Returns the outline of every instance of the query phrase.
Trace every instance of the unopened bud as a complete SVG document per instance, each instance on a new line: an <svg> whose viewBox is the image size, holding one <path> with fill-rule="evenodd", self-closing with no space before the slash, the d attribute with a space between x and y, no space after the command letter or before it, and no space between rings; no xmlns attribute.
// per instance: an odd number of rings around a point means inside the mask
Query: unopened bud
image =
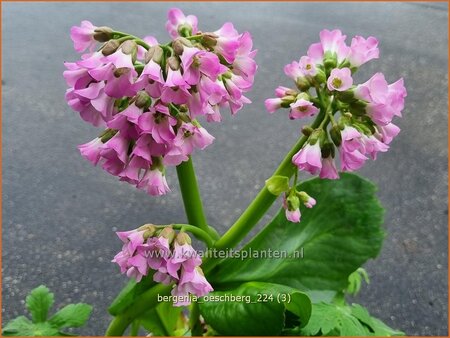
<svg viewBox="0 0 450 338"><path fill-rule="evenodd" d="M175 237L175 231L169 226L165 226L163 230L162 229L158 237L163 237L167 239L170 244L174 239Z"/></svg>
<svg viewBox="0 0 450 338"><path fill-rule="evenodd" d="M117 51L118 47L119 49L120 44L121 43L116 40L109 40L103 47L101 51L104 56L107 56L112 54Z"/></svg>
<svg viewBox="0 0 450 338"><path fill-rule="evenodd" d="M118 68L113 72L115 73L113 73L116 78L118 78L124 75L129 73L130 71L130 69L125 67L121 67L123 68Z"/></svg>
<svg viewBox="0 0 450 338"><path fill-rule="evenodd" d="M152 103L152 100L150 96L144 91L139 91L136 95L135 104L138 108L142 108L145 110L149 108Z"/></svg>
<svg viewBox="0 0 450 338"><path fill-rule="evenodd" d="M217 44L217 40L218 36L216 34L212 33L204 33L202 36L201 42L205 47L209 47L211 48L215 46Z"/></svg>
<svg viewBox="0 0 450 338"><path fill-rule="evenodd" d="M180 35L180 36L185 37L190 36L192 33L192 27L188 24L185 24L178 26L178 31Z"/></svg>
<svg viewBox="0 0 450 338"><path fill-rule="evenodd" d="M310 87L311 85L306 77L298 77L296 80L296 84L297 88L301 90L302 91L307 91Z"/></svg>
<svg viewBox="0 0 450 338"><path fill-rule="evenodd" d="M299 197L295 194L289 194L289 195L286 200L287 206L289 211L297 210L300 206L300 201Z"/></svg>
<svg viewBox="0 0 450 338"><path fill-rule="evenodd" d="M350 103L354 101L355 101L354 92L354 90L345 90L347 91L337 92L337 98L341 101L345 103Z"/></svg>
<svg viewBox="0 0 450 338"><path fill-rule="evenodd" d="M284 108L290 108L290 105L297 99L293 96L287 95L282 98L281 107Z"/></svg>
<svg viewBox="0 0 450 338"><path fill-rule="evenodd" d="M180 68L180 62L178 58L179 57L176 57L172 56L168 58L167 63L168 67L174 71L181 69Z"/></svg>
<svg viewBox="0 0 450 338"><path fill-rule="evenodd" d="M172 47L176 55L181 55L183 53L184 47L183 43L178 39L172 43Z"/></svg>
<svg viewBox="0 0 450 338"><path fill-rule="evenodd" d="M121 49L123 53L127 55L131 55L133 63L136 61L137 55L137 45L135 41L131 40L126 40L128 41L123 42L121 46Z"/></svg>
<svg viewBox="0 0 450 338"><path fill-rule="evenodd" d="M113 35L113 31L110 27L104 26L100 27L97 27L94 31L93 37L96 41L101 42L105 42L111 39Z"/></svg>
<svg viewBox="0 0 450 338"><path fill-rule="evenodd" d="M322 69L317 69L317 72L315 76L314 75L314 80L317 84L321 84L326 82L326 76Z"/></svg>
<svg viewBox="0 0 450 338"><path fill-rule="evenodd" d="M189 246L192 242L191 239L188 235L187 233L183 232L179 232L175 239L176 242L180 245L189 244Z"/></svg>
<svg viewBox="0 0 450 338"><path fill-rule="evenodd" d="M304 126L301 131L303 134L303 135L307 136L307 137L311 135L314 130L314 129L309 126Z"/></svg>
<svg viewBox="0 0 450 338"><path fill-rule="evenodd" d="M319 128L318 128L314 130L313 131L311 135L310 134L309 142L311 145L315 145L319 139L320 139L323 134L323 129Z"/></svg>
<svg viewBox="0 0 450 338"><path fill-rule="evenodd" d="M338 147L341 145L342 140L341 135L341 131L338 125L334 125L330 130L330 136L334 144ZM323 157L327 157L329 156L325 156Z"/></svg>
<svg viewBox="0 0 450 338"><path fill-rule="evenodd" d="M145 56L145 62L146 64L150 62L152 60L156 63L160 65L164 54L163 49L158 45L156 45L151 47L150 48L146 53Z"/></svg>

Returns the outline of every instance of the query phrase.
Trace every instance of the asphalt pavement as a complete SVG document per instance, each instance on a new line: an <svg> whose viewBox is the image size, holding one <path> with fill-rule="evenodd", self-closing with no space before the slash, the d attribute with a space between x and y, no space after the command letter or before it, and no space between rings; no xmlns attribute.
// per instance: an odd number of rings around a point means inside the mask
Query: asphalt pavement
<svg viewBox="0 0 450 338"><path fill-rule="evenodd" d="M79 155L76 145L92 140L98 133L67 106L64 99L63 61L76 59L69 36L69 28L87 18L98 26L107 25L139 36L154 35L162 42L168 39L164 26L167 10L174 5L198 16L201 30L213 31L226 21L232 21L240 31L249 30L253 35L259 69L254 88L248 96L254 103L246 107L236 116L206 127L216 138L215 144L193 156L209 222L223 233L251 200L299 135L300 123L290 121L282 112L269 117L264 108L264 99L273 96L273 90L278 84L291 84L283 73L283 66L304 54L309 44L318 40L319 31L324 28L340 28L348 35L376 36L380 40L381 58L361 70L357 80L364 81L377 71L383 71L390 83L403 76L408 92L403 118L396 120L402 131L387 153L380 155L377 161L368 163L360 173L378 184L378 195L386 209L385 224L388 234L380 257L366 265L371 279L370 285L365 285L356 300L392 327L401 329L410 335L447 335L447 269L448 265L447 200L447 104L448 16L446 3L115 3L2 3L3 96L2 107L3 183L2 270L3 284L2 313L4 322L23 313L25 295L42 282L55 292L57 306L82 301L92 304L95 310L89 324L79 332L91 335L102 335L110 318L105 309L127 280L110 261L121 245L113 232L118 229L130 229L148 222L165 224L186 221L174 170L169 170L168 179L173 191L163 198L153 198L91 165ZM273 207L264 222L277 211Z"/></svg>

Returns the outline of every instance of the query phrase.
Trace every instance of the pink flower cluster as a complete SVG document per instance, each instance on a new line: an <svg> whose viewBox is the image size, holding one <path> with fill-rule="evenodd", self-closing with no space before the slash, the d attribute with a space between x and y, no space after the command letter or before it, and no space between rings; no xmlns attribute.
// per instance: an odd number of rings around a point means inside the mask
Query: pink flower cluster
<svg viewBox="0 0 450 338"><path fill-rule="evenodd" d="M137 229L124 232L117 232L117 235L123 243L122 250L116 255L112 261L118 264L122 273L125 273L128 277L133 278L138 282L141 281L142 277L153 273L153 281L168 285L174 283L174 287L171 292L173 296L177 296L178 302L173 305L178 306L190 305L189 298L190 294L201 297L214 290L206 279L200 266L202 261L191 245L191 240L185 232L179 232L177 235L174 230L169 226L161 228L150 225L145 225Z"/></svg>
<svg viewBox="0 0 450 338"><path fill-rule="evenodd" d="M340 170L350 172L360 169L369 158L376 159L377 153L387 151L391 142L401 129L391 122L395 116L401 117L407 92L401 79L389 85L382 73L377 73L364 84L354 85L353 75L362 64L379 57L378 41L375 37L364 38L356 35L349 46L345 43L346 36L339 30L321 30L320 35L320 42L311 45L304 57L285 66L284 71L295 82L296 88L278 87L275 92L277 97L265 100L266 109L271 113L281 108L290 108L289 118L297 119L316 116L320 124L315 125L315 129L309 127L302 129L307 139L304 145L292 158L292 163L300 169L327 179L338 179L339 175L335 160L336 147L339 153ZM299 218L294 214L289 214L288 218L295 219Z"/></svg>
<svg viewBox="0 0 450 338"><path fill-rule="evenodd" d="M178 9L170 9L166 27L173 40L168 44L159 44L153 36L142 39L104 27L97 27L84 20L80 27L72 27L70 34L77 52L90 51L75 62L66 62L64 76L69 87L66 93L66 99L69 106L80 115L83 120L95 126L107 127L98 138L79 146L81 154L95 165L100 164L104 170L124 181L130 183L152 195L162 195L169 191L165 176L165 167L178 165L187 160L195 149L204 149L213 142L214 138L197 120L201 115L209 122L221 122L221 110L228 108L233 115L251 101L243 94L252 88L257 67L254 59L256 51L252 49L252 40L249 32L239 34L231 23L225 23L218 31L207 33L198 32L197 18L191 15L186 16ZM104 43L98 51L91 52L99 41Z"/></svg>

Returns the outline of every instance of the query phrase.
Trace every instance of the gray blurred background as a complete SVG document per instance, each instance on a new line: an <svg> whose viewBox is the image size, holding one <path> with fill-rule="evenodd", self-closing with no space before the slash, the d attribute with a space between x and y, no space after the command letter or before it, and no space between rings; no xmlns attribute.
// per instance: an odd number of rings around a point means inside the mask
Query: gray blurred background
<svg viewBox="0 0 450 338"><path fill-rule="evenodd" d="M155 35L161 42L168 39L164 26L167 10L174 5L198 16L201 30L216 30L224 21L232 21L239 31L249 30L253 35L259 69L253 91L248 95L254 103L246 107L234 118L225 118L224 123L206 126L216 138L214 145L194 156L209 222L224 232L251 200L299 135L300 123L289 121L285 111L269 117L262 104L278 84L291 85L283 73L283 66L304 54L323 28L340 28L348 35L376 36L380 40L381 58L364 67L358 74L357 81L365 81L376 71L383 71L390 83L404 76L408 94L404 116L395 122L403 129L388 153L381 154L376 162L368 162L360 174L379 184L378 195L386 209L385 225L388 234L381 255L366 265L371 278L371 285L365 285L356 300L392 327L401 329L410 335L447 335L447 238L447 74L448 16L446 3L189 3L3 3L2 31L3 35L3 169L3 322L24 313L24 297L33 288L43 283L56 293L56 305L82 301L93 305L95 309L88 326L80 331L84 334L102 335L110 318L105 309L127 280L110 261L121 245L113 232L118 229L131 229L147 222L161 223L184 222L185 218L174 170L169 170L168 180L173 192L162 198L152 198L90 164L79 155L76 145L92 139L99 133L68 108L64 100L63 61L77 59L69 35L69 28L86 18L98 26L105 25L140 36ZM276 211L277 204L263 221L269 220Z"/></svg>

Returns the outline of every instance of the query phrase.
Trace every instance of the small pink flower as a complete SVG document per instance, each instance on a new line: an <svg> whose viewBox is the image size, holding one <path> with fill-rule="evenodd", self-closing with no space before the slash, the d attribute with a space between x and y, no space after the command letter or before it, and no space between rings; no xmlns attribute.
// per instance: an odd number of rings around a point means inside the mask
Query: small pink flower
<svg viewBox="0 0 450 338"><path fill-rule="evenodd" d="M300 170L304 170L309 172L313 175L319 173L322 167L321 152L320 146L318 142L313 145L309 143L293 156L292 163L297 166Z"/></svg>
<svg viewBox="0 0 450 338"><path fill-rule="evenodd" d="M299 63L299 67L303 74L307 75L308 76L315 76L317 72L314 60L311 58L307 56L302 56L300 59Z"/></svg>
<svg viewBox="0 0 450 338"><path fill-rule="evenodd" d="M173 128L177 123L176 119L171 116L167 107L162 105L158 105L149 109L151 110L145 113L140 116L138 120L138 124L143 134L147 133L152 135L153 139L158 143L168 143L172 142L175 137L175 133Z"/></svg>
<svg viewBox="0 0 450 338"><path fill-rule="evenodd" d="M313 105L313 103L304 99L300 99L290 105L291 107L290 113L289 116L291 119L295 119L309 117L316 115L319 111L319 109Z"/></svg>
<svg viewBox="0 0 450 338"><path fill-rule="evenodd" d="M187 243L181 245L175 240L174 247L173 256L168 260L167 265L167 270L170 275L175 278L179 279L178 272L181 268L186 271L192 271L198 266L202 263L201 258L197 254L197 253L191 245Z"/></svg>
<svg viewBox="0 0 450 338"><path fill-rule="evenodd" d="M371 60L379 57L378 40L373 37L369 37L366 39L360 36L355 36L352 40L349 54L348 59L351 65L355 67L359 67L363 64Z"/></svg>
<svg viewBox="0 0 450 338"><path fill-rule="evenodd" d="M327 86L330 91L336 90L339 91L344 91L348 89L352 86L353 82L353 80L351 76L351 70L348 68L344 68L340 69L336 68L332 70L330 75L327 81Z"/></svg>
<svg viewBox="0 0 450 338"><path fill-rule="evenodd" d="M179 31L184 26L190 29L192 36L196 34L198 30L198 20L196 16L192 15L185 16L185 15L179 8L173 8L168 11L168 20L166 23L166 29L171 37L174 39L180 36Z"/></svg>
<svg viewBox="0 0 450 338"><path fill-rule="evenodd" d="M336 29L331 31L325 29L320 32L320 38L322 46L324 52L329 52L333 54L336 53L338 62L340 62L345 59L349 55L350 49L345 43L346 36L342 34L340 30Z"/></svg>
<svg viewBox="0 0 450 338"><path fill-rule="evenodd" d="M78 148L82 156L88 160L96 166L100 158L100 152L102 148L103 144L100 138L97 138L89 142L78 146Z"/></svg>
<svg viewBox="0 0 450 338"><path fill-rule="evenodd" d="M287 209L286 208L285 213L286 219L291 222L295 223L299 223L301 219L301 214L299 209L294 209L296 210L291 211Z"/></svg>
<svg viewBox="0 0 450 338"><path fill-rule="evenodd" d="M295 61L293 61L293 62L285 66L284 69L285 74L290 78L295 81L299 78L304 76L305 75L301 69L299 63Z"/></svg>
<svg viewBox="0 0 450 338"><path fill-rule="evenodd" d="M185 297L191 294L195 295L198 297L204 296L213 290L212 286L209 283L204 276L201 268L197 267L193 271L189 271L183 270L181 276L179 283L176 285L172 291L172 295L181 297ZM191 304L189 301L182 301L184 302L175 303L174 306L183 306Z"/></svg>
<svg viewBox="0 0 450 338"><path fill-rule="evenodd" d="M341 131L341 135L342 143L340 149L341 170L349 172L357 170L361 168L364 164L367 159L367 157L360 151L362 146L361 141L361 134L356 129L352 127L347 126Z"/></svg>
<svg viewBox="0 0 450 338"><path fill-rule="evenodd" d="M227 62L232 64L234 61L238 52L240 45L240 38L239 34L231 22L227 22L218 30L213 33L217 36L216 40L217 42L214 47L214 51L222 55Z"/></svg>
<svg viewBox="0 0 450 338"><path fill-rule="evenodd" d="M385 144L390 144L395 137L399 134L400 130L400 128L392 123L382 126L378 126L376 127L379 133L380 142L381 141Z"/></svg>
<svg viewBox="0 0 450 338"><path fill-rule="evenodd" d="M232 65L232 70L235 74L243 77L243 78L252 82L257 69L257 65L253 58L256 56L257 50L252 50L253 44L251 36L249 32L244 32L239 39L239 47L236 53L235 59Z"/></svg>
<svg viewBox="0 0 450 338"><path fill-rule="evenodd" d="M78 52L82 52L89 48L92 49L96 43L93 37L94 30L98 28L90 22L86 20L82 21L80 26L73 26L70 31L71 38L74 44L74 49Z"/></svg>
<svg viewBox="0 0 450 338"><path fill-rule="evenodd" d="M281 98L288 95L292 92L296 92L296 91L290 88L282 86L278 86L275 90L275 93L278 98Z"/></svg>
<svg viewBox="0 0 450 338"><path fill-rule="evenodd" d="M309 196L308 196L307 200L304 203L304 204L307 208L311 208L315 206L316 204L316 200L313 198Z"/></svg>
<svg viewBox="0 0 450 338"><path fill-rule="evenodd" d="M337 171L334 159L330 156L322 159L322 168L320 172L319 177L323 179L339 179L339 175Z"/></svg>
<svg viewBox="0 0 450 338"><path fill-rule="evenodd" d="M140 181L137 185L137 188L141 189L145 191L150 195L155 196L160 196L165 194L171 190L168 185L164 174L158 169L152 169L154 170L149 169L144 175Z"/></svg>
<svg viewBox="0 0 450 338"><path fill-rule="evenodd" d="M269 113L273 113L277 110L281 108L282 100L281 98L271 98L265 100L265 106L267 110Z"/></svg>
<svg viewBox="0 0 450 338"><path fill-rule="evenodd" d="M390 147L386 144L382 142L373 135L369 136L362 134L361 139L362 149L362 153L367 154L374 160L376 159L376 156L378 152L387 152L389 148Z"/></svg>

